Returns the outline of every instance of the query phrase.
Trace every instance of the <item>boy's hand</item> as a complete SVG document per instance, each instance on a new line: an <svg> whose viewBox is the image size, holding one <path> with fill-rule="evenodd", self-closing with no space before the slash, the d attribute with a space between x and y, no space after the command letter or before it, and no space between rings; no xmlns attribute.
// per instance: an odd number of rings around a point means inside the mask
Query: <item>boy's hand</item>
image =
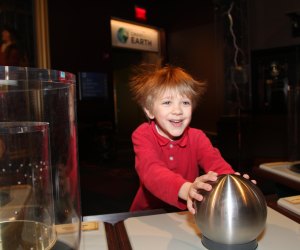
<svg viewBox="0 0 300 250"><path fill-rule="evenodd" d="M195 180L190 186L188 190L187 201L187 207L189 211L193 214L195 214L195 209L193 205L193 201L196 200L201 201L203 200L203 196L197 192L199 191L197 190L202 189L208 191L210 191L212 188L213 187L209 184L205 182L210 181L216 181L217 179L217 173L210 171L208 173L198 177Z"/></svg>
<svg viewBox="0 0 300 250"><path fill-rule="evenodd" d="M250 179L249 175L247 174L243 174L243 177L246 179ZM256 180L251 180L252 183L257 184ZM242 175L238 172L235 172L236 175Z"/></svg>

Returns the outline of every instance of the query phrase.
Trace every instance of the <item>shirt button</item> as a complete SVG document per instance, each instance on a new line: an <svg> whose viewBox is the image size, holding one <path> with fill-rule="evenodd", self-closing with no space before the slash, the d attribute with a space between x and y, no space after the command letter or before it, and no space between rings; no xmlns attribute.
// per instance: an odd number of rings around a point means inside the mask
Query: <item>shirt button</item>
<svg viewBox="0 0 300 250"><path fill-rule="evenodd" d="M173 161L173 159L174 159L172 155L171 157L170 155L169 160Z"/></svg>
<svg viewBox="0 0 300 250"><path fill-rule="evenodd" d="M170 144L170 148L173 148L173 144Z"/></svg>

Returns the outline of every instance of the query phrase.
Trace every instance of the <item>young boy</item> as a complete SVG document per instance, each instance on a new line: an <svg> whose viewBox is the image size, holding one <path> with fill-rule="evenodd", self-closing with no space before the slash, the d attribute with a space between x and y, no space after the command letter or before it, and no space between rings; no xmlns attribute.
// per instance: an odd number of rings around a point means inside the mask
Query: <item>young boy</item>
<svg viewBox="0 0 300 250"><path fill-rule="evenodd" d="M149 119L149 123L143 123L132 133L132 139L135 155L135 167L140 180L140 186L129 211L147 210L159 208L163 208L169 211L176 209L187 209L194 215L193 199L201 201L203 197L196 190L201 189L210 191L212 186L205 182L217 180L217 174L231 174L235 172L232 168L221 156L218 150L214 148L209 140L201 130L189 127L192 117L192 112L205 89L205 84L195 80L181 68L168 66L159 69L144 71L132 78L130 86L134 98L143 109ZM199 176L200 169L207 174Z"/></svg>

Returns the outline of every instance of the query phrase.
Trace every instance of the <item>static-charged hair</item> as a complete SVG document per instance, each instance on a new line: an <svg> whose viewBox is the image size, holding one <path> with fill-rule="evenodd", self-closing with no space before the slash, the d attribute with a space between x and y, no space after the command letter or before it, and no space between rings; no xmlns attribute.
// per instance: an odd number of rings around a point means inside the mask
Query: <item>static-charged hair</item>
<svg viewBox="0 0 300 250"><path fill-rule="evenodd" d="M193 110L197 105L200 98L204 93L206 89L206 83L196 80L182 68L168 65L160 68L154 65L141 65L137 70L136 74L131 78L130 85L130 89L134 99L142 108L146 108L151 110L154 102L156 98L160 96L167 91L171 91L187 97L192 101Z"/></svg>

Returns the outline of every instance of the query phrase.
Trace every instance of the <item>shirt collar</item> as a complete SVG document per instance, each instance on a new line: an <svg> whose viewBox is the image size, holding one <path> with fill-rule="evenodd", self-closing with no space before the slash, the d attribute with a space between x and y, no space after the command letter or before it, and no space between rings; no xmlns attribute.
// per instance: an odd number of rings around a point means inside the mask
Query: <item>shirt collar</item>
<svg viewBox="0 0 300 250"><path fill-rule="evenodd" d="M189 127L186 128L181 138L177 140L173 141L169 139L164 137L158 133L155 122L153 121L151 121L151 126L152 130L158 141L158 142L161 146L165 146L171 143L176 145L177 144L181 147L185 147L187 143L188 137L188 129Z"/></svg>

